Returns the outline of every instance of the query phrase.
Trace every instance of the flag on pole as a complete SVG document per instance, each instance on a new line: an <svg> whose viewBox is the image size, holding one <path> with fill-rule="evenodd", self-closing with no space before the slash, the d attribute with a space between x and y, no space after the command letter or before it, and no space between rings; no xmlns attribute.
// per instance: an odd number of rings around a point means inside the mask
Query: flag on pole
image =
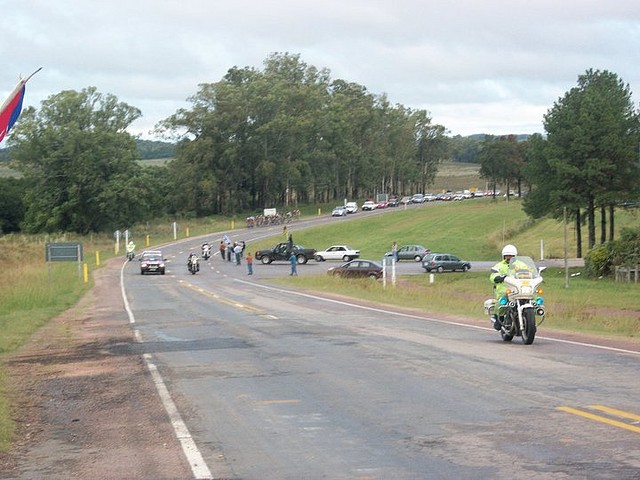
<svg viewBox="0 0 640 480"><path fill-rule="evenodd" d="M0 107L0 143L17 120L21 112L23 100L25 92L25 88L27 81L43 67L41 67L26 78L21 78L17 85Z"/></svg>
<svg viewBox="0 0 640 480"><path fill-rule="evenodd" d="M22 79L13 91L3 104L0 110L0 142L6 134L12 127L20 114L25 91L25 86Z"/></svg>

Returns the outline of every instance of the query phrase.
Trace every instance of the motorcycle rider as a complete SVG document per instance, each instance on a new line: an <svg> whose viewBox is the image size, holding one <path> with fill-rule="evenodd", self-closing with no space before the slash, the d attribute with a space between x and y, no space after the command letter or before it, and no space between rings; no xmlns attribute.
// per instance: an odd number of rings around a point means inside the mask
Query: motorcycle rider
<svg viewBox="0 0 640 480"><path fill-rule="evenodd" d="M502 253L502 260L497 263L491 268L490 279L494 286L494 296L497 302L506 293L506 288L503 283L507 275L509 268L509 264L512 258L518 255L517 248L511 244L503 246ZM499 331L503 325L494 309L494 312L491 316L494 328Z"/></svg>
<svg viewBox="0 0 640 480"><path fill-rule="evenodd" d="M136 246L133 241L134 240L130 240L126 247L127 257L131 260L132 257L135 256L135 250Z"/></svg>
<svg viewBox="0 0 640 480"><path fill-rule="evenodd" d="M201 247L202 253L203 258L206 260L209 258L210 254L210 250L211 248L208 242L204 242Z"/></svg>
<svg viewBox="0 0 640 480"><path fill-rule="evenodd" d="M198 260L198 255L193 252L191 252L188 257L187 265L189 269L190 268L191 268L192 263L195 265L198 270L199 270L199 266L197 262Z"/></svg>

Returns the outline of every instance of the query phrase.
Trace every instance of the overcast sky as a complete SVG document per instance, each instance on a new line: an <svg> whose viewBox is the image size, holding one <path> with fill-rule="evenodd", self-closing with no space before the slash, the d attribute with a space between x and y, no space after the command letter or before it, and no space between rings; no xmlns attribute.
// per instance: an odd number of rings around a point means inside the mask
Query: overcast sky
<svg viewBox="0 0 640 480"><path fill-rule="evenodd" d="M257 0L0 0L0 95L3 102L20 77L44 67L28 84L24 104L40 108L41 101L64 90L79 90L92 86L142 110L143 117L132 125L130 132L147 138L156 123L190 104L185 100L197 92L198 84L219 81L232 66L263 68L263 62L272 52L298 53L306 64L329 69L332 77L362 84L373 94L386 94L391 102L429 111L434 123L444 125L452 135L528 133L543 132L543 116L560 96L576 85L578 76L590 68L614 72L632 88L636 105L640 98L640 2L634 0L537 0L522 1L366 0L283 0L279 1Z"/></svg>

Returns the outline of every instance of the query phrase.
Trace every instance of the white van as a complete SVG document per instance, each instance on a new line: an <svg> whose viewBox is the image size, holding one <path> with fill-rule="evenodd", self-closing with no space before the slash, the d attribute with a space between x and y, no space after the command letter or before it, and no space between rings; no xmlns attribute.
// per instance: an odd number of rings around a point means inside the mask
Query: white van
<svg viewBox="0 0 640 480"><path fill-rule="evenodd" d="M347 202L345 205L346 210L348 214L356 213L358 210L358 206L356 202Z"/></svg>

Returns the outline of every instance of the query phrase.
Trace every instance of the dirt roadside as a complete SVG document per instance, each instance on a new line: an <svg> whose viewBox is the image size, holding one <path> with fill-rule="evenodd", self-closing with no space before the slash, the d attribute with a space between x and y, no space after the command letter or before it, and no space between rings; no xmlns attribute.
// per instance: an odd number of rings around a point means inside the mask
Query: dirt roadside
<svg viewBox="0 0 640 480"><path fill-rule="evenodd" d="M193 476L142 358L133 346L135 342L124 308L118 280L121 259L113 259L94 273L95 287L74 307L40 329L24 347L5 361L9 376L9 387L17 409L14 416L17 423L16 448L11 452L0 455L0 479L13 479L187 479Z"/></svg>

